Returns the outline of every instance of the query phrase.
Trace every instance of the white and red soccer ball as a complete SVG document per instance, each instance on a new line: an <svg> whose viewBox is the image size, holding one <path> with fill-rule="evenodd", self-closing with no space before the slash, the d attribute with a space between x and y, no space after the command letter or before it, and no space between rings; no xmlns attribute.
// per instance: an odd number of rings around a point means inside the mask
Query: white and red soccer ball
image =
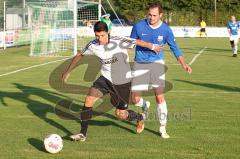
<svg viewBox="0 0 240 159"><path fill-rule="evenodd" d="M47 152L48 150L48 152L53 154L57 153L62 150L63 146L63 141L61 137L59 135L55 134L51 134L47 136L48 137L45 137L44 141L44 145Z"/></svg>

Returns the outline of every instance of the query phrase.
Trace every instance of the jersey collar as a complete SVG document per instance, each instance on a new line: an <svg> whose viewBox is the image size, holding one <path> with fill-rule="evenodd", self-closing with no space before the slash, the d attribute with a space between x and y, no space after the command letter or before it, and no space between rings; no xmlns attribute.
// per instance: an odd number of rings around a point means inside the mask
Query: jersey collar
<svg viewBox="0 0 240 159"><path fill-rule="evenodd" d="M150 24L148 18L147 20L147 24L148 24L150 28L155 29L159 28L162 24L163 22L162 21L158 24L160 25L155 26L155 27Z"/></svg>

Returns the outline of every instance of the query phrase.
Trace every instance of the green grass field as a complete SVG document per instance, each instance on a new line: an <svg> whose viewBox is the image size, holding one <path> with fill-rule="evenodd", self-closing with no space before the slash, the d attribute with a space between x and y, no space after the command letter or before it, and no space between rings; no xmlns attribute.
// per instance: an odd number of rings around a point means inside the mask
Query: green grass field
<svg viewBox="0 0 240 159"><path fill-rule="evenodd" d="M54 105L61 99L72 98L83 101L85 92L81 95L58 92L49 86L49 77L52 71L64 61L61 61L31 68L10 74L7 73L32 66L62 59L64 57L29 57L29 47L10 48L5 51L0 50L0 146L0 158L3 159L48 159L52 158L65 159L70 158L74 159L99 158L103 159L114 158L167 158L165 159L188 158L200 159L209 158L227 158L231 159L240 157L240 72L240 57L235 58L231 57L230 45L227 38L210 38L206 39L196 38L177 39L180 47L184 54L185 58L188 63L202 50L202 53L192 65L193 71L192 75L189 75L182 70L170 52L168 48L166 48L165 58L168 69L167 74L167 80L173 84L173 89L166 93L166 99L168 106L169 113L168 132L171 138L167 140L161 139L158 133L159 123L157 119L154 115L156 107L155 101L153 96L148 96L145 98L151 101L151 118L146 122L145 131L141 134L135 134L135 123L117 121L112 110L91 120L86 142L72 142L67 137L68 135L79 131L79 121L75 120L65 120L58 117L54 112ZM50 133L56 133L64 138L64 148L59 154L50 154L45 151L43 145L43 138ZM86 65L77 68L72 73L68 83L84 86L85 88L91 86L91 81L84 81L83 76L86 69ZM132 104L131 108L137 110Z"/></svg>

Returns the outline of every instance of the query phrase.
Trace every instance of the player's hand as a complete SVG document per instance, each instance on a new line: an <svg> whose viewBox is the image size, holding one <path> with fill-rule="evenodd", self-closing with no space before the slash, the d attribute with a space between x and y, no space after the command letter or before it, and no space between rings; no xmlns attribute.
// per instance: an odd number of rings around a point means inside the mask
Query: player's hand
<svg viewBox="0 0 240 159"><path fill-rule="evenodd" d="M62 79L65 83L67 81L70 75L70 73L68 72L64 72L62 76Z"/></svg>
<svg viewBox="0 0 240 159"><path fill-rule="evenodd" d="M153 48L152 50L156 53L160 53L160 52L163 48L163 46L161 45L155 45L154 43Z"/></svg>
<svg viewBox="0 0 240 159"><path fill-rule="evenodd" d="M190 74L192 73L192 68L188 65L186 64L182 66L184 70Z"/></svg>

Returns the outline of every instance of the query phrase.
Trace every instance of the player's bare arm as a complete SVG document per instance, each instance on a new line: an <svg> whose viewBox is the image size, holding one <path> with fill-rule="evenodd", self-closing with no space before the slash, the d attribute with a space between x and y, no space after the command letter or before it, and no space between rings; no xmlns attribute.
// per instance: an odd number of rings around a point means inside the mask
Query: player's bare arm
<svg viewBox="0 0 240 159"><path fill-rule="evenodd" d="M70 64L66 70L64 72L62 76L62 80L65 81L67 81L68 77L69 79L70 73L75 67L80 60L81 60L82 56L80 51L78 51L77 55L73 58Z"/></svg>
<svg viewBox="0 0 240 159"><path fill-rule="evenodd" d="M179 56L178 59L179 62L184 70L190 74L192 73L192 68L187 64L186 64L184 59L183 56Z"/></svg>

